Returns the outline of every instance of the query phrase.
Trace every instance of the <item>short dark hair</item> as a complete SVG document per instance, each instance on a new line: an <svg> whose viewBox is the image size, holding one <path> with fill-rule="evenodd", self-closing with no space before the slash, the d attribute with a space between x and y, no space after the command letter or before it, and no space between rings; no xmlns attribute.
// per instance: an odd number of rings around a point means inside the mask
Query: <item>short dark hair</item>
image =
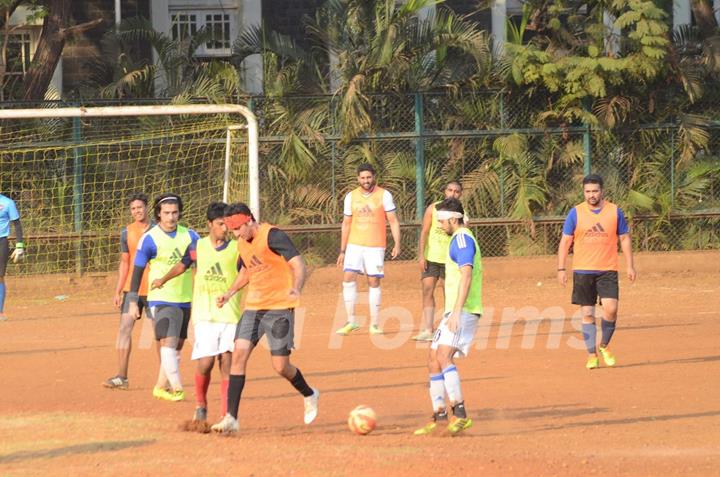
<svg viewBox="0 0 720 477"><path fill-rule="evenodd" d="M249 215L252 220L256 222L256 220L250 209L246 204L237 202L239 203L234 203L230 204L225 208L224 213L225 217L231 216L237 214Z"/></svg>
<svg viewBox="0 0 720 477"><path fill-rule="evenodd" d="M603 179L600 175L596 174L589 174L583 178L583 185L590 184L598 184L602 190L604 183Z"/></svg>
<svg viewBox="0 0 720 477"><path fill-rule="evenodd" d="M458 212L465 215L465 212L461 202L457 199L453 198L449 198L442 201L436 205L436 210L440 210L454 212ZM464 222L463 218L459 218L458 222L462 224Z"/></svg>
<svg viewBox="0 0 720 477"><path fill-rule="evenodd" d="M223 202L213 202L208 205L206 216L207 216L207 220L211 222L219 218L223 218L225 215L225 211L227 204Z"/></svg>
<svg viewBox="0 0 720 477"><path fill-rule="evenodd" d="M368 163L363 163L359 165L357 169L357 173L358 175L362 172L366 171L370 172L373 176L376 175L376 172L372 165Z"/></svg>
<svg viewBox="0 0 720 477"><path fill-rule="evenodd" d="M161 206L164 204L176 204L178 207L180 217L182 217L183 209L183 203L181 198L177 194L169 193L165 193L157 197L154 202L153 209L154 217L156 221L160 221L160 216Z"/></svg>
<svg viewBox="0 0 720 477"><path fill-rule="evenodd" d="M134 193L129 196L128 195L127 203L129 206L133 202L137 200L141 201L147 206L149 200L147 195L145 193L137 192L139 193Z"/></svg>
<svg viewBox="0 0 720 477"><path fill-rule="evenodd" d="M459 190L463 190L463 187L461 183L457 180L452 180L447 182L445 188L446 188L451 185L455 184L456 185L461 189Z"/></svg>

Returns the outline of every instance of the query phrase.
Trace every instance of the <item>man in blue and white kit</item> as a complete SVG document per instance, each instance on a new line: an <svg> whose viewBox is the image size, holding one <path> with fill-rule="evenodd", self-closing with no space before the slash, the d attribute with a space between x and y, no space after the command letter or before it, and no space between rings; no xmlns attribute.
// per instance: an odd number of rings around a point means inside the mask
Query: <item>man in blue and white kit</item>
<svg viewBox="0 0 720 477"><path fill-rule="evenodd" d="M0 321L5 321L7 318L4 313L4 304L6 292L6 288L4 280L8 259L11 258L15 264L24 257L24 246L22 229L19 214L15 202L5 195L0 194ZM11 221L15 226L16 243L14 251L10 255L8 239Z"/></svg>

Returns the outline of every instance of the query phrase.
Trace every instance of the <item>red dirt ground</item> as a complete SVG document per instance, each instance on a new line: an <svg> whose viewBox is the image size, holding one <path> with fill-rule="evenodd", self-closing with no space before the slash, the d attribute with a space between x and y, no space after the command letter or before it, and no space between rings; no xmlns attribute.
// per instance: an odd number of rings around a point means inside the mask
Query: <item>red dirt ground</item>
<svg viewBox="0 0 720 477"><path fill-rule="evenodd" d="M408 339L421 313L417 264L388 264L382 293L389 335L371 338L365 331L342 339L332 332L343 320L338 269L317 269L309 278L296 331L300 347L292 357L312 385L321 389L320 415L311 426L302 425L302 401L289 384L273 374L266 349L258 348L251 360L240 412L241 433L231 438L180 432L177 427L192 415L194 404L189 342L183 352L182 373L189 397L182 403L159 402L150 396L158 363L146 328L136 325L128 391L108 391L99 384L115 372L115 339L118 317L110 298L114 277L96 276L75 280L64 277L8 278L8 322L0 323L0 474L5 475L235 475L426 475L431 474L490 475L720 475L720 252L640 255L638 259L639 280L633 285L621 278L621 312L613 346L619 365L587 372L579 335L570 319L576 308L569 304L570 287L563 289L554 281L554 258L485 260L485 324L469 357L458 361L466 402L475 426L461 437L413 437L411 431L430 415L426 367L427 344L417 345ZM345 425L348 411L358 404L368 404L378 412L378 428L366 437L352 435ZM218 380L215 374L210 390L210 416L218 418Z"/></svg>

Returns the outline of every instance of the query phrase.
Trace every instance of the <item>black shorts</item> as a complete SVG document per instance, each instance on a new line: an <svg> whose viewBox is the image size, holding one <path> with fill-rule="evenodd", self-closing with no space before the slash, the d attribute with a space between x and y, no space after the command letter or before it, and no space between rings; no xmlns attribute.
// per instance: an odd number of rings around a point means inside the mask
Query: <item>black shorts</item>
<svg viewBox="0 0 720 477"><path fill-rule="evenodd" d="M149 308L151 311L151 317L153 321L156 340L171 337L175 337L186 340L190 318L190 308L182 308L172 305L157 305Z"/></svg>
<svg viewBox="0 0 720 477"><path fill-rule="evenodd" d="M239 323L236 329L235 339L243 339L251 342L255 346L263 335L267 335L268 342L272 356L289 356L294 345L294 309L281 309L279 310L245 310Z"/></svg>
<svg viewBox="0 0 720 477"><path fill-rule="evenodd" d="M426 261L426 269L422 273L421 277L422 279L430 277L440 279L445 279L445 264L440 263L431 261Z"/></svg>
<svg viewBox="0 0 720 477"><path fill-rule="evenodd" d="M150 310L147 304L147 296L138 296L138 304L139 314L137 320L141 317L143 310L146 310L146 316L150 319ZM121 314L125 314L129 312L129 307L128 292L123 292L123 297L121 305Z"/></svg>
<svg viewBox="0 0 720 477"><path fill-rule="evenodd" d="M5 277L6 269L9 258L9 245L7 237L0 237L0 277Z"/></svg>
<svg viewBox="0 0 720 477"><path fill-rule="evenodd" d="M597 274L584 274L575 272L573 275L573 280L572 303L577 305L586 306L592 306L601 302L602 298L615 299L619 299L618 275L617 271L608 271Z"/></svg>

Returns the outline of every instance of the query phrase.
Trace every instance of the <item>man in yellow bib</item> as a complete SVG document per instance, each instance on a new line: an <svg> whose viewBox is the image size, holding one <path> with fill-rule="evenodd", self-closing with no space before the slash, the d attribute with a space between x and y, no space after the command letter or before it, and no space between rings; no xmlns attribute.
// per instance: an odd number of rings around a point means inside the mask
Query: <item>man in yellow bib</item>
<svg viewBox="0 0 720 477"><path fill-rule="evenodd" d="M599 349L606 366L614 366L616 362L615 355L607 348L614 333L618 310L619 289L618 282L618 237L625 258L627 278L632 282L636 279L629 228L622 210L614 204L604 199L603 190L603 178L593 173L583 179L583 189L585 201L572 209L566 218L558 250L558 261L557 274L559 283L564 287L567 283L566 262L570 247L574 243L573 266L573 280L572 303L581 306L583 339L589 355L586 364L586 369L596 369L599 365L599 358L597 352L597 335L595 313L595 305L599 298L604 311L604 316L601 321L602 334Z"/></svg>
<svg viewBox="0 0 720 477"><path fill-rule="evenodd" d="M344 271L343 280L343 296L348 322L341 328L337 330L337 334L346 335L360 328L356 321L354 311L357 298L357 287L356 278L358 274L366 274L369 287L370 334L383 334L378 322L381 299L380 281L384 276L384 259L386 244L386 219L389 224L394 242L390 257L394 259L400 254L400 226L395 211L396 207L389 191L377 186L375 170L370 164L364 163L358 167L358 187L346 195L344 201L344 215L341 231L341 249L337 261L337 266L342 266Z"/></svg>
<svg viewBox="0 0 720 477"><path fill-rule="evenodd" d="M207 208L208 235L189 245L180 263L176 265L163 277L154 281L151 285L152 289L162 288L165 283L184 272L194 264L196 265L194 280L192 304L192 318L195 334L192 357L197 363L195 378L196 407L192 421L203 422L207 421L207 393L216 356L221 375L221 417L227 413L227 393L229 382L231 358L236 330L241 314L241 305L243 293L237 293L221 308L217 306L216 302L234 282L238 274L239 266L239 256L236 240L226 240L227 231L224 215L227 205L222 202L212 202Z"/></svg>
<svg viewBox="0 0 720 477"><path fill-rule="evenodd" d="M161 366L172 389L167 391L159 380L153 390L153 396L159 399L174 401L183 401L185 396L179 372L179 353L187 336L192 296L192 272L189 270L167 282L163 288L149 290L147 299L154 326L156 340L160 343ZM155 219L157 224L141 237L135 258L130 290L128 297L130 303L128 313L132 316L139 317L138 292L145 268L150 265L148 279L150 283L162 277L182 259L184 251L200 238L195 231L178 224L183 210L182 198L174 194L162 194L155 201L153 209Z"/></svg>
<svg viewBox="0 0 720 477"><path fill-rule="evenodd" d="M432 341L433 324L435 313L435 304L434 291L438 282L443 282L445 277L445 266L450 238L439 226L436 207L441 201L429 205L424 214L419 242L418 254L421 274L423 309L422 322L422 329L413 339L417 341ZM446 186L444 192L445 199L454 198L459 200L462 194L462 185L456 181L451 181Z"/></svg>

